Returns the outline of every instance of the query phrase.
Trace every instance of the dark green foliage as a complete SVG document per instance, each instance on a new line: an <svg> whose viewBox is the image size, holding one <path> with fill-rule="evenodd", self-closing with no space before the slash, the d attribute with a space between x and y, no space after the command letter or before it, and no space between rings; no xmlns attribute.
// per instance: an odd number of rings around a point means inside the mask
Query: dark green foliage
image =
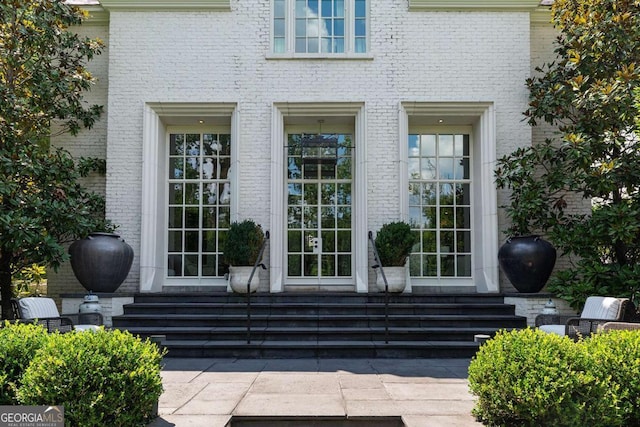
<svg viewBox="0 0 640 427"><path fill-rule="evenodd" d="M563 427L585 426L596 427L610 427L626 425L624 412L619 406L620 385L611 380L608 367L603 365L601 354L591 353L588 345L574 342L568 338L546 333L535 329L527 329L522 331L501 332L482 346L470 364L468 380L471 392L478 397L473 413L487 425L511 427L525 426L529 427L546 426Z"/></svg>
<svg viewBox="0 0 640 427"><path fill-rule="evenodd" d="M556 46L557 61L537 68L538 74L526 82L530 92L529 109L524 113L533 127L543 121L556 127L557 135L532 147L519 149L497 161L496 178L498 187L512 189L510 204L505 210L512 222L509 234L544 234L571 263L569 270L551 279L547 289L568 300L576 308L583 304L585 296L599 294L628 296L638 289L640 281L640 167L640 111L636 98L640 84L640 2L628 0L556 0L553 6L553 23L560 32Z"/></svg>
<svg viewBox="0 0 640 427"><path fill-rule="evenodd" d="M50 335L47 345L40 350L24 372L22 384L18 392L19 402L24 405L48 405L53 403L65 406L65 425L74 427L115 426L146 426L153 415L155 405L163 390L160 373L162 354L151 341L143 341L127 332L116 330L108 331L102 330L97 332L84 332Z"/></svg>
<svg viewBox="0 0 640 427"><path fill-rule="evenodd" d="M0 328L0 405L18 405L16 394L23 373L39 348L46 344L48 337L46 329L41 325L21 323L13 324L5 322L2 328Z"/></svg>
<svg viewBox="0 0 640 427"><path fill-rule="evenodd" d="M95 80L84 65L102 50L101 40L83 38L68 29L80 25L86 16L81 10L59 0L5 0L0 3L0 118L0 284L3 316L7 317L11 295L12 275L24 268L35 263L56 269L68 256L63 245L96 230L109 228L104 219L104 198L82 188L77 181L92 170L104 170L104 160L81 159L78 163L66 150L50 149L51 128L53 124L57 134L68 132L74 135L83 127L91 127L100 116L103 107L85 104L82 94L91 88Z"/></svg>
<svg viewBox="0 0 640 427"><path fill-rule="evenodd" d="M417 236L412 232L410 227L407 223L401 222L391 222L383 225L376 235L375 240L375 245L383 267L388 266L404 266L407 258L410 254L414 245L418 242Z"/></svg>
<svg viewBox="0 0 640 427"><path fill-rule="evenodd" d="M225 262L233 266L254 266L264 241L264 234L260 225L251 220L245 220L241 222L235 222L231 224L226 236L226 240L223 244L223 250Z"/></svg>

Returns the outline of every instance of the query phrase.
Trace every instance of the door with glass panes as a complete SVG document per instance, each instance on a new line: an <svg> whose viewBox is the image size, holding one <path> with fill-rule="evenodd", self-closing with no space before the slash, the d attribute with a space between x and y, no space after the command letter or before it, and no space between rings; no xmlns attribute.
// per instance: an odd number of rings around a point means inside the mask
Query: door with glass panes
<svg viewBox="0 0 640 427"><path fill-rule="evenodd" d="M352 204L353 182L353 138L351 133L300 133L288 133L286 139L287 173L286 186L286 228L287 232L286 247L286 269L287 285L312 286L353 285L353 251L352 246L353 208Z"/></svg>

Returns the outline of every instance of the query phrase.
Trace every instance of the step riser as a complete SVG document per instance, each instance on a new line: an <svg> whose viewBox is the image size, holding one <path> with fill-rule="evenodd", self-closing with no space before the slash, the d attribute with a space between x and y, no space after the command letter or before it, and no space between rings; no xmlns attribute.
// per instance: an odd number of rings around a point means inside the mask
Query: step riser
<svg viewBox="0 0 640 427"><path fill-rule="evenodd" d="M475 354L478 348L437 348L399 349L391 348L387 349L355 348L345 348L339 349L331 348L297 349L252 348L246 349L218 349L196 348L192 349L178 348L169 348L168 357L201 358L262 358L266 359L291 358L397 358L401 359L412 358L472 358Z"/></svg>
<svg viewBox="0 0 640 427"><path fill-rule="evenodd" d="M307 308L285 307L281 308L263 307L255 307L251 309L252 315L263 316L275 314L280 315L297 315L301 316L320 315L363 315L381 316L385 314L384 306L380 308L374 307ZM513 315L513 308L508 306L494 307L480 307L462 308L458 307L430 308L423 309L412 307L401 308L397 307L389 307L388 311L389 315L457 315L461 314L470 315ZM170 307L132 306L127 308L127 314L166 315L174 314L183 315L225 315L246 316L247 307L234 307L209 309L205 307Z"/></svg>

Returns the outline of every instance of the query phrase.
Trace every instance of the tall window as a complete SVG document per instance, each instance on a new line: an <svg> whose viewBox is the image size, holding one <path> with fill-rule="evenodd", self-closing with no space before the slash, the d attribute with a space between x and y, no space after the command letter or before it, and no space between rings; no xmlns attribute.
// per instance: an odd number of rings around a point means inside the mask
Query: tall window
<svg viewBox="0 0 640 427"><path fill-rule="evenodd" d="M273 52L277 54L282 53L309 54L328 54L367 53L368 28L367 21L367 0L273 0Z"/></svg>
<svg viewBox="0 0 640 427"><path fill-rule="evenodd" d="M461 133L427 133L409 135L408 145L409 159L409 212L411 228L420 236L420 244L415 249L410 258L410 272L412 277L439 278L472 278L471 186L471 152L470 135Z"/></svg>
<svg viewBox="0 0 640 427"><path fill-rule="evenodd" d="M231 183L227 175L231 164L230 147L230 135L218 133L171 133L168 151L169 173L167 184L168 203L167 246L167 276L188 277L221 277L227 272L222 260L221 244L224 240L230 221Z"/></svg>

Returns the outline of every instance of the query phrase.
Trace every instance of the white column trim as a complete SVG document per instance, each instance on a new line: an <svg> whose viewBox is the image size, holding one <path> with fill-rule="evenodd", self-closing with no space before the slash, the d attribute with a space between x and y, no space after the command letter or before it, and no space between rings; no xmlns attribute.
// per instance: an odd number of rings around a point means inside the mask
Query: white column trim
<svg viewBox="0 0 640 427"><path fill-rule="evenodd" d="M368 293L368 237L367 190L367 142L367 130L366 115L363 104L355 115L355 154L356 158L354 208L355 208L353 213L356 225L364 217L363 225L353 227L354 241L354 251L356 292L361 293Z"/></svg>
<svg viewBox="0 0 640 427"><path fill-rule="evenodd" d="M159 179L158 175L159 145L158 141L161 136L159 131L161 124L159 116L149 105L145 105L143 121L143 148L142 171L142 208L141 231L140 260L140 292L160 292L162 288L162 266L157 265L158 237L157 231L158 227L157 201Z"/></svg>
<svg viewBox="0 0 640 427"><path fill-rule="evenodd" d="M275 104L272 108L271 156L271 202L270 211L271 215L270 222L270 263L269 267L270 271L270 291L274 293L282 292L284 287L283 269L284 257L284 156L283 150L284 132L284 117L280 109Z"/></svg>

